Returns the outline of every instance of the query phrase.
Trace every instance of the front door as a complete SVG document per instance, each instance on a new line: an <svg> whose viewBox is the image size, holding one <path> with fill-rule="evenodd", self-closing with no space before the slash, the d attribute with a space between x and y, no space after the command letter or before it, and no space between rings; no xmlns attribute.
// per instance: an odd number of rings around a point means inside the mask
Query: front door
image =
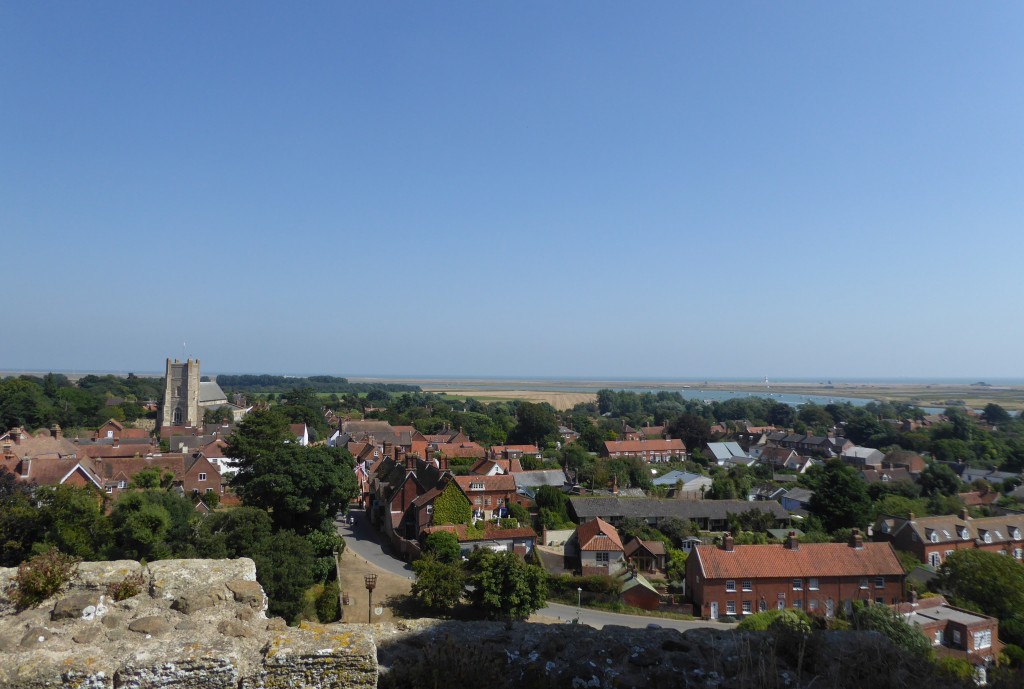
<svg viewBox="0 0 1024 689"><path fill-rule="evenodd" d="M777 610L785 610L785 594L780 592L777 596Z"/></svg>
<svg viewBox="0 0 1024 689"><path fill-rule="evenodd" d="M719 618L719 610L717 602L710 602L710 618L714 620Z"/></svg>

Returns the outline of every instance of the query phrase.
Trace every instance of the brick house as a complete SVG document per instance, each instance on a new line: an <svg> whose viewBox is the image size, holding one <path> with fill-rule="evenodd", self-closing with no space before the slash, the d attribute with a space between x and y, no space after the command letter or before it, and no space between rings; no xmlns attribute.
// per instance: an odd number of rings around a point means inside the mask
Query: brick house
<svg viewBox="0 0 1024 689"><path fill-rule="evenodd" d="M470 500L475 517L487 520L497 516L497 510L509 507L512 503L516 495L516 482L513 476L505 474L497 474L489 476L478 475L462 476L456 476L454 479L464 493Z"/></svg>
<svg viewBox="0 0 1024 689"><path fill-rule="evenodd" d="M830 617L842 610L850 610L855 600L892 604L902 602L905 573L893 549L889 543L866 543L855 529L849 543L800 544L793 533L784 544L735 546L731 534L724 535L722 546L698 545L691 551L686 564L686 589L693 602L695 613L705 618L716 619L722 616L743 616L770 609L797 608L808 613Z"/></svg>
<svg viewBox="0 0 1024 689"><path fill-rule="evenodd" d="M909 552L929 566L938 567L955 551L965 549L977 549L1009 555L1019 561L1024 560L1024 515L1006 515L973 519L963 509L960 514L918 518L912 514L907 518L882 515L876 522L873 528L874 540L890 542L897 550Z"/></svg>
<svg viewBox="0 0 1024 689"><path fill-rule="evenodd" d="M529 455L537 459L541 459L542 455L541 450L535 445L499 445L490 447L487 453L488 458L494 460L520 460L525 455Z"/></svg>
<svg viewBox="0 0 1024 689"><path fill-rule="evenodd" d="M626 457L637 457L648 463L657 463L686 458L686 447L682 440L675 439L667 440L660 440L656 439L646 440L612 441L605 441L603 451L604 456L613 458Z"/></svg>
<svg viewBox="0 0 1024 689"><path fill-rule="evenodd" d="M998 640L998 619L978 613L949 605L944 597L938 596L918 600L912 591L910 601L894 607L907 623L918 626L928 639L932 641L933 647L939 655L956 657L983 668L993 664L1005 645Z"/></svg>
<svg viewBox="0 0 1024 689"><path fill-rule="evenodd" d="M113 439L149 439L150 433L144 429L132 428L128 428L114 419L110 419L105 423L96 429L93 438L97 440L102 438Z"/></svg>
<svg viewBox="0 0 1024 689"><path fill-rule="evenodd" d="M585 576L615 574L625 566L624 548L616 529L610 524L598 518L580 525L576 531L573 541L579 552L581 573Z"/></svg>

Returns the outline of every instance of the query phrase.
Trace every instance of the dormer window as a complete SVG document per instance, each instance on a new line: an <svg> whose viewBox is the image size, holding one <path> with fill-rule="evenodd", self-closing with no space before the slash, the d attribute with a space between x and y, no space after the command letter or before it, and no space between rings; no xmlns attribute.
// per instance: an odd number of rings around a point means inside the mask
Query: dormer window
<svg viewBox="0 0 1024 689"><path fill-rule="evenodd" d="M992 542L992 538L990 533L986 532L985 532L983 536L983 541L986 543L990 543Z"/></svg>
<svg viewBox="0 0 1024 689"><path fill-rule="evenodd" d="M485 487L483 482L475 482L470 485L471 490L484 490Z"/></svg>
<svg viewBox="0 0 1024 689"><path fill-rule="evenodd" d="M1016 528L1013 528L1011 532L1012 538L1014 540L1021 540L1021 533L1020 529Z"/></svg>
<svg viewBox="0 0 1024 689"><path fill-rule="evenodd" d="M964 528L959 529L959 534L962 540L969 540L970 536L968 529Z"/></svg>
<svg viewBox="0 0 1024 689"><path fill-rule="evenodd" d="M936 532L932 532L930 536L930 539L932 543L938 543L940 539L939 540L939 536Z"/></svg>

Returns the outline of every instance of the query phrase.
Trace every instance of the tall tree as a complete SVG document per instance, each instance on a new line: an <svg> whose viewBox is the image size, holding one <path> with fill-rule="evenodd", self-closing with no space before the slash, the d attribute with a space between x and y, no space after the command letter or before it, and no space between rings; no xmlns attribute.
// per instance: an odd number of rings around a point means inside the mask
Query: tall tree
<svg viewBox="0 0 1024 689"><path fill-rule="evenodd" d="M820 518L827 531L834 531L838 529L863 526L870 517L871 503L866 484L858 475L856 470L837 459L830 459L812 479L814 492L810 504L811 511Z"/></svg>
<svg viewBox="0 0 1024 689"><path fill-rule="evenodd" d="M540 608L544 607L547 590L545 573L539 567L526 564L514 553L506 551L498 553L483 549L475 552L470 561L472 587L470 594L475 609L482 611L487 618L506 621L523 620Z"/></svg>
<svg viewBox="0 0 1024 689"><path fill-rule="evenodd" d="M528 402L521 402L516 413L517 422L509 434L508 442L514 444L530 444L537 443L540 447L557 442L559 438L558 431L559 425L554 411L548 404L536 404Z"/></svg>

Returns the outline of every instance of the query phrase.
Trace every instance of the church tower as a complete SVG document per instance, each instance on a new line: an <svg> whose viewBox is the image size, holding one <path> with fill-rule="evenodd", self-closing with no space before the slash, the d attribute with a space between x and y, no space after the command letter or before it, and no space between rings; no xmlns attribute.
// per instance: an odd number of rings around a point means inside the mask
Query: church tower
<svg viewBox="0 0 1024 689"><path fill-rule="evenodd" d="M159 416L159 427L172 426L199 426L202 420L199 407L200 393L200 363L198 359L194 360L190 359L183 363L176 359L172 362L169 357L166 361L165 390Z"/></svg>

